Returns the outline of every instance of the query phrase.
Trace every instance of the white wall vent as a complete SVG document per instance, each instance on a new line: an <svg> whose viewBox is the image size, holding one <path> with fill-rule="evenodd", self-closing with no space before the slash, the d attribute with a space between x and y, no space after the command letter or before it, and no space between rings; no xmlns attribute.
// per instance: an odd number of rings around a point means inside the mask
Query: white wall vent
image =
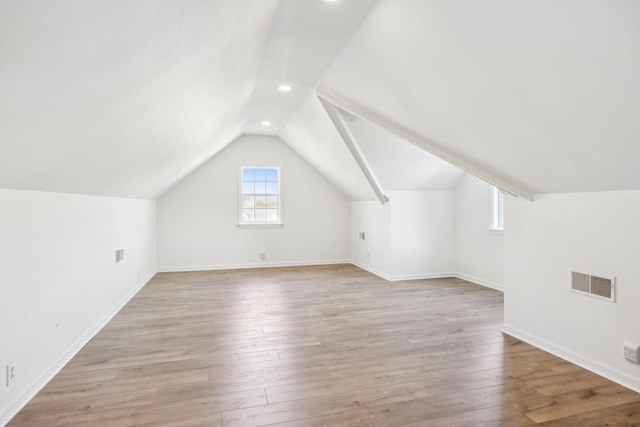
<svg viewBox="0 0 640 427"><path fill-rule="evenodd" d="M606 300L611 302L615 302L615 277L605 277L570 271L570 289L575 292Z"/></svg>

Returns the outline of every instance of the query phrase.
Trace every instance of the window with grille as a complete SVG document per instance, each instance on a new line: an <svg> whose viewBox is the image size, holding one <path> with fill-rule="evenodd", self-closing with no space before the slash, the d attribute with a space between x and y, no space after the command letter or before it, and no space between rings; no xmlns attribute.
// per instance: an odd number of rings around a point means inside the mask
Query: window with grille
<svg viewBox="0 0 640 427"><path fill-rule="evenodd" d="M241 190L240 199L240 225L246 225L275 224L282 224L281 203L280 169L276 167L241 167L241 178L240 186Z"/></svg>

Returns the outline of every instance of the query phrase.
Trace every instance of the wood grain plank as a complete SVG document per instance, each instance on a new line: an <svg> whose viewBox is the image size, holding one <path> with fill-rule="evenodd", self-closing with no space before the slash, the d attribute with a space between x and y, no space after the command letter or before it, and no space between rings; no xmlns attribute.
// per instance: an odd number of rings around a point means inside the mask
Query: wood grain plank
<svg viewBox="0 0 640 427"><path fill-rule="evenodd" d="M275 424L282 426L441 426L526 426L538 423L557 426L637 425L640 395L502 333L503 294L456 278L389 282L347 264L323 266L157 274L8 425L12 426L214 426Z"/></svg>

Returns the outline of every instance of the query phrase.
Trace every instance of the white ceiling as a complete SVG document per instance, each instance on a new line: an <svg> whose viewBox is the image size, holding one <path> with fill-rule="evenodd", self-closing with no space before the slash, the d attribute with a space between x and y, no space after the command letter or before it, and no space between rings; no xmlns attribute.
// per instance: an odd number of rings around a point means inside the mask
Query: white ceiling
<svg viewBox="0 0 640 427"><path fill-rule="evenodd" d="M640 189L640 26L640 2L627 0L542 0L538 1L478 0L381 0L324 76L320 86L374 112L435 143L443 150L508 182L535 193Z"/></svg>
<svg viewBox="0 0 640 427"><path fill-rule="evenodd" d="M386 130L366 120L353 116L346 121L353 136L384 191L442 191L454 189L464 174L462 170L436 157L408 142L403 140Z"/></svg>
<svg viewBox="0 0 640 427"><path fill-rule="evenodd" d="M0 3L0 187L130 197L155 198L244 132L277 133L324 72L375 1L365 0L331 3L320 0L101 0L31 1L7 0ZM276 86L286 80L295 90L288 94L277 93ZM264 119L274 122L269 130L255 125Z"/></svg>
<svg viewBox="0 0 640 427"><path fill-rule="evenodd" d="M352 155L329 118L315 94L311 93L302 103L285 128L281 131L279 136L295 151L305 159L339 189L349 200L376 200L376 196Z"/></svg>
<svg viewBox="0 0 640 427"><path fill-rule="evenodd" d="M155 198L243 133L278 134L351 199L373 198L371 190L312 93L320 86L428 140L448 154L532 193L640 189L640 57L640 2L629 0L546 0L522 2L507 0L343 0L333 3L322 0L6 0L0 1L0 187L128 197ZM427 171L414 148L385 137L369 149L370 161L391 187L405 187L391 171L400 168L407 156L417 161L413 170ZM294 90L287 94L276 91L279 84L290 84ZM412 183L422 179L417 173L409 178ZM273 123L269 128L260 124L264 119Z"/></svg>
<svg viewBox="0 0 640 427"><path fill-rule="evenodd" d="M287 123L302 102L314 91L319 80L374 5L377 0L343 0L329 3L325 0L281 0L268 40L267 45L255 90L248 108L248 118L244 131L251 134L266 134L277 135ZM283 93L276 89L283 83L293 88L291 92ZM272 125L266 128L261 123L268 120Z"/></svg>

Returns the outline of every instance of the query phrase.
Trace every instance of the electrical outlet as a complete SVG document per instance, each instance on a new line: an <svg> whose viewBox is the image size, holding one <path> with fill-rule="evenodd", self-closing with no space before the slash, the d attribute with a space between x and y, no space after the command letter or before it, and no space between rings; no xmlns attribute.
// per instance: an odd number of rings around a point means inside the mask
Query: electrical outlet
<svg viewBox="0 0 640 427"><path fill-rule="evenodd" d="M14 383L15 381L15 364L12 360L6 367L6 383L7 387Z"/></svg>
<svg viewBox="0 0 640 427"><path fill-rule="evenodd" d="M638 346L634 346L630 344L625 344L624 347L624 358L631 362L636 363L640 363L640 349Z"/></svg>
<svg viewBox="0 0 640 427"><path fill-rule="evenodd" d="M266 258L266 253L265 251L261 251L260 253L259 251L259 256L261 260L265 260Z"/></svg>

